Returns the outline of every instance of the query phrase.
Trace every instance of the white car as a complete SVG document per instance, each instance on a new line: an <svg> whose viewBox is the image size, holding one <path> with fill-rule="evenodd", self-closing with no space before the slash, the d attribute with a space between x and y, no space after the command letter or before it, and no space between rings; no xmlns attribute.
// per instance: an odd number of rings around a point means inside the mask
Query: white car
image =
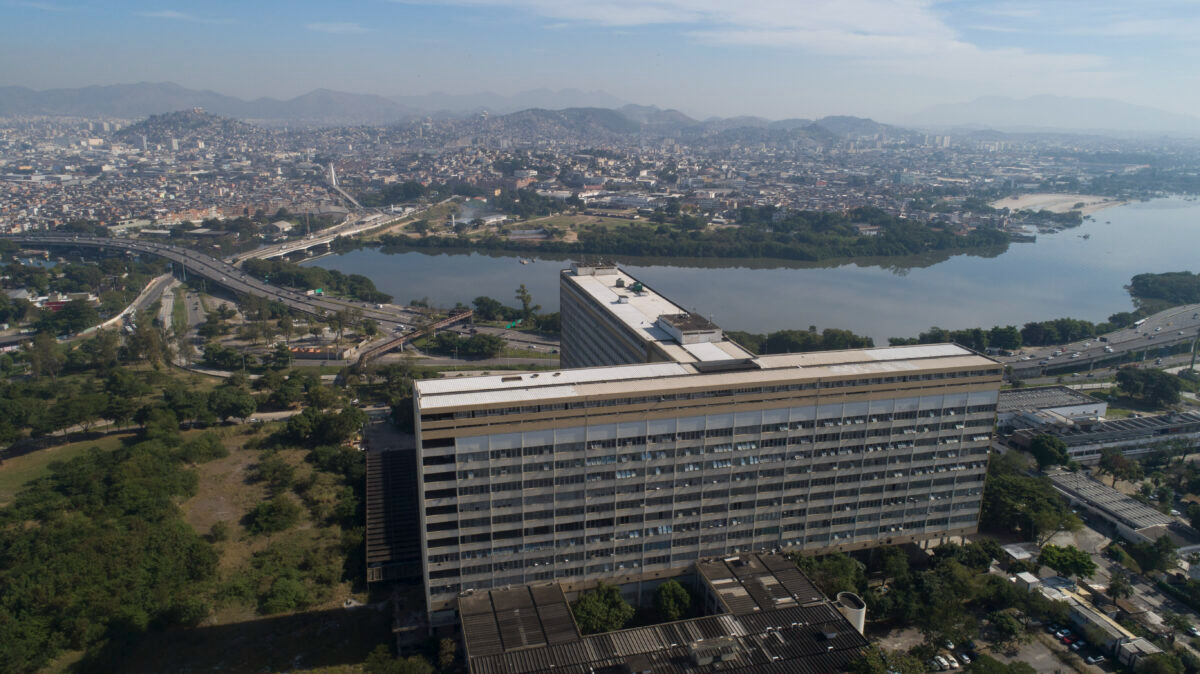
<svg viewBox="0 0 1200 674"><path fill-rule="evenodd" d="M959 663L952 654L947 654L945 657L951 669L957 669L961 667Z"/></svg>

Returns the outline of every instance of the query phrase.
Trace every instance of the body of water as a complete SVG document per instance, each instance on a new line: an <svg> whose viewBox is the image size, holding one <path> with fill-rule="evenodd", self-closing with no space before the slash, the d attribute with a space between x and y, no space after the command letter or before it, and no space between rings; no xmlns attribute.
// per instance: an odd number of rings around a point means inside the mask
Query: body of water
<svg viewBox="0 0 1200 674"><path fill-rule="evenodd" d="M1139 272L1200 271L1200 202L1173 198L1124 205L1100 211L1080 227L1038 237L1037 243L1014 243L1004 253L990 257L959 255L944 260L892 258L884 260L802 266L774 260L651 260L630 257L616 260L630 273L683 307L707 315L727 330L762 332L791 328L843 328L873 337L880 345L890 336L914 336L934 325L950 329L1012 324L1062 317L1102 321L1115 312L1133 309L1124 286ZM555 310L558 303L558 271L569 264L565 260L536 259L521 265L517 256L477 253L384 253L376 249L363 249L311 262L324 267L367 276L398 302L427 298L434 306L452 306L484 294L515 306L514 290L523 282L544 310Z"/></svg>

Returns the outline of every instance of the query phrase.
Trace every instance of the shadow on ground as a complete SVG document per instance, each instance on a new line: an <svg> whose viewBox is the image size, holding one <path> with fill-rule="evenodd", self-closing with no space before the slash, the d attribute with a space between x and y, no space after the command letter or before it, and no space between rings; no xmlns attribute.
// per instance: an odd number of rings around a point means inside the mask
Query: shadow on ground
<svg viewBox="0 0 1200 674"><path fill-rule="evenodd" d="M131 647L115 647L84 662L74 669L78 672L110 671L115 672L281 671L360 664L377 645L390 643L392 614L389 603L383 602L384 609L367 607L313 611L227 624L153 631L146 634Z"/></svg>

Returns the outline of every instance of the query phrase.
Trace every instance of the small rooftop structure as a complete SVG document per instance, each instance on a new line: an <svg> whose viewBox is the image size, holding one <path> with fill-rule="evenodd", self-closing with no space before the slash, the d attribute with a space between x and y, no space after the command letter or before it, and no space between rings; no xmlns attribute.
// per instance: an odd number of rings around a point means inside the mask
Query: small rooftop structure
<svg viewBox="0 0 1200 674"><path fill-rule="evenodd" d="M632 674L742 671L746 672L820 674L845 670L861 653L867 642L790 560L777 555L749 555L738 557L700 561L696 570L706 582L715 578L725 589L740 588L743 592L726 593L734 610L720 604L718 615L581 637L562 589L555 584L480 592L458 597L458 604L468 665L471 674L523 674L529 672L552 672L556 674Z"/></svg>
<svg viewBox="0 0 1200 674"><path fill-rule="evenodd" d="M1040 554L1040 549L1035 542L1021 542L1001 546L1001 548L1009 557L1013 561L1026 561L1036 557Z"/></svg>
<svg viewBox="0 0 1200 674"><path fill-rule="evenodd" d="M1046 387L1010 389L1001 391L997 406L997 413L1011 412L1020 410L1041 409L1064 407L1079 405L1105 405L1102 401L1064 386L1050 386Z"/></svg>

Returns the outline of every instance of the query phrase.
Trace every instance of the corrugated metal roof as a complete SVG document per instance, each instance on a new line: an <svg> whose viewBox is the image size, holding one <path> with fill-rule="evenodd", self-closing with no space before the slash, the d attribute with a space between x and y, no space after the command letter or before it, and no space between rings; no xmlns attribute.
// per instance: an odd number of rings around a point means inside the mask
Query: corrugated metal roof
<svg viewBox="0 0 1200 674"><path fill-rule="evenodd" d="M471 672L475 674L523 674L529 672L595 674L600 672L620 674L631 661L649 665L656 674L735 672L767 672L817 674L841 671L859 655L868 642L824 599L791 561L776 555L743 555L744 564L718 558L699 562L697 566L707 578L735 587L756 609L743 614L730 613L582 637L578 635L562 590L556 585L501 590L460 598L460 612ZM696 665L691 654L692 649L724 654L727 659L707 665ZM820 604L775 606L778 597L806 597L815 592ZM756 595L766 609L759 609L750 595ZM479 612L485 605L496 612Z"/></svg>

